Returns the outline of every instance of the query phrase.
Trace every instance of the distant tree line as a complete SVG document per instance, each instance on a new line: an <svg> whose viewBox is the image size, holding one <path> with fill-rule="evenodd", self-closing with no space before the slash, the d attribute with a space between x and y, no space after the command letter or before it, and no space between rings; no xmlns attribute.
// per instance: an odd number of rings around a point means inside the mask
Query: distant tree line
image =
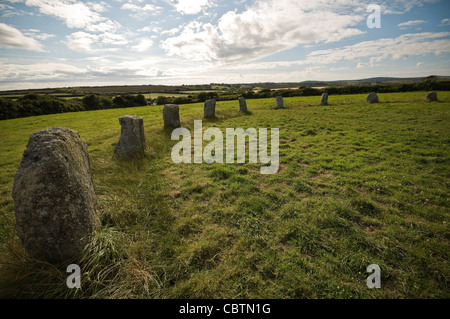
<svg viewBox="0 0 450 319"><path fill-rule="evenodd" d="M63 99L51 95L27 94L15 100L7 98L0 98L0 120L50 114L106 109L117 108L123 108L147 105L147 101L143 95L125 95L112 98L90 94L80 99Z"/></svg>
<svg viewBox="0 0 450 319"><path fill-rule="evenodd" d="M287 97L308 96L319 96L325 93L332 95L363 94L367 94L371 92L382 93L412 92L421 91L429 91L433 90L440 91L450 91L450 81L424 81L426 82L410 83L372 84L365 84L327 87L319 89L308 87L300 87L297 89L273 90L267 88L259 90L247 90L241 88L223 92L203 92L180 97L174 97L160 96L153 102L158 105L171 104L184 104L204 102L209 99L215 99L219 101L237 100L241 95L247 99L272 98L279 96Z"/></svg>
<svg viewBox="0 0 450 319"><path fill-rule="evenodd" d="M28 94L15 100L0 97L0 120L39 115L81 111L144 106L149 102L156 105L202 103L209 99L220 101L236 100L242 96L248 99L271 98L278 96L288 97L303 96L319 96L324 93L332 95L361 94L367 94L371 92L382 93L410 92L419 91L450 91L450 80L436 81L430 77L426 81L411 83L395 83L365 84L341 86L334 86L322 88L300 87L296 89L274 90L267 88L259 90L248 89L241 87L225 91L209 91L194 93L190 95L176 97L160 96L149 101L142 94L134 95L120 95L113 98L91 94L79 99L63 99L50 95Z"/></svg>

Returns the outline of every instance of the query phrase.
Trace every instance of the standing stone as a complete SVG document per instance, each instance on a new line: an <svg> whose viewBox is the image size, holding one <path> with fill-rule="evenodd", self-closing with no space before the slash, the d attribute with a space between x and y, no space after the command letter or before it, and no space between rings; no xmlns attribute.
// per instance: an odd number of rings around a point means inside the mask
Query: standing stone
<svg viewBox="0 0 450 319"><path fill-rule="evenodd" d="M428 93L427 98L427 99L429 102L438 101L437 94L437 93L433 91L433 92Z"/></svg>
<svg viewBox="0 0 450 319"><path fill-rule="evenodd" d="M204 106L204 118L206 118L210 119L215 118L215 112L216 104L216 100L212 99L205 101Z"/></svg>
<svg viewBox="0 0 450 319"><path fill-rule="evenodd" d="M367 96L366 101L369 103L377 103L379 102L378 95L374 92L371 93Z"/></svg>
<svg viewBox="0 0 450 319"><path fill-rule="evenodd" d="M96 216L96 199L90 167L87 145L80 137L78 133L66 128L52 128L39 131L31 135L20 165L15 177L12 195L14 200L17 233L25 248L34 258L45 260L52 263L59 263L73 257L82 251L89 242L91 234L98 224Z"/></svg>
<svg viewBox="0 0 450 319"><path fill-rule="evenodd" d="M282 96L278 96L277 98L276 96L276 108L279 109L283 109L284 107L284 101Z"/></svg>
<svg viewBox="0 0 450 319"><path fill-rule="evenodd" d="M328 93L323 93L321 97L321 105L328 105Z"/></svg>
<svg viewBox="0 0 450 319"><path fill-rule="evenodd" d="M246 113L247 111L247 106L246 101L244 97L239 97L239 100L240 112L242 112Z"/></svg>
<svg viewBox="0 0 450 319"><path fill-rule="evenodd" d="M138 116L127 115L119 118L119 122L121 126L121 135L118 143L114 151L114 155L116 158L127 157L141 157L145 156L145 141L143 119Z"/></svg>
<svg viewBox="0 0 450 319"><path fill-rule="evenodd" d="M180 123L179 106L174 104L166 104L163 109L163 113L164 127L167 128L176 128L180 127Z"/></svg>

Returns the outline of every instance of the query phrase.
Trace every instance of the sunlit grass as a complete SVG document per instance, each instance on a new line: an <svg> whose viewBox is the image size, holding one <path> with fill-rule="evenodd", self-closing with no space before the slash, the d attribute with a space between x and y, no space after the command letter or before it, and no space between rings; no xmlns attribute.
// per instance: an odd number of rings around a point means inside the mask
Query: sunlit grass
<svg viewBox="0 0 450 319"><path fill-rule="evenodd" d="M364 95L330 96L328 106L319 106L320 97L285 98L286 110L275 110L275 99L247 100L249 115L240 114L238 102L217 102L216 120L203 120L203 129L214 126L224 131L228 128L280 128L280 171L274 175L261 175L257 164L173 164L170 157L171 148L176 142L170 140L170 131L163 129L162 106L70 113L0 121L0 294L5 297L94 298L425 298L448 297L449 260L450 118L450 92L439 92L440 103L425 102L426 92L395 94L380 94L380 104L366 105ZM14 177L30 134L51 126L63 126L76 130L88 145L98 203L97 209L102 226L84 252L67 263L78 263L82 270L82 290L70 290L65 286L67 264L51 265L31 259L22 248L15 234L14 207L11 194ZM112 156L120 134L119 117L128 114L144 117L148 156L143 160L132 162L115 161ZM180 106L182 125L192 131L194 120L202 119L203 104ZM374 262L382 268L382 290L369 290L366 285L366 267Z"/></svg>

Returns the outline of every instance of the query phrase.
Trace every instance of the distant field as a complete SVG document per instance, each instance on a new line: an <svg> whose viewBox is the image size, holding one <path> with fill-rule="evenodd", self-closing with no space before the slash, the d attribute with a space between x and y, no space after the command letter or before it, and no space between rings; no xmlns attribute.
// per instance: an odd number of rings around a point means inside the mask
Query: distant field
<svg viewBox="0 0 450 319"><path fill-rule="evenodd" d="M184 96L188 96L190 92L187 92L178 94L166 93L159 93L143 94L146 98L147 99L153 99L159 97L157 96L177 97ZM76 95L76 96L69 94L49 94L52 95L57 96L64 99L71 99L78 98L80 99L84 97L82 96ZM16 99L21 97L25 95L21 94L23 95L15 94L17 95L0 95L0 97L7 98L11 98ZM197 92L201 92L203 91L199 91Z"/></svg>
<svg viewBox="0 0 450 319"><path fill-rule="evenodd" d="M150 94L142 94L144 95L146 99L155 99L159 97L159 96L170 97L186 97L190 94L186 93L175 94L167 93L152 93Z"/></svg>
<svg viewBox="0 0 450 319"><path fill-rule="evenodd" d="M274 175L260 175L258 164L173 164L170 154L175 141L170 140L170 131L163 130L161 106L152 106L61 114L0 121L0 297L57 298L449 298L450 258L450 92L438 92L440 103L425 102L426 92L413 93L379 94L381 103L370 105L365 103L365 95L330 96L328 107L319 105L320 97L285 98L286 110L274 110L274 99L247 100L250 115L239 114L237 101L217 102L216 120L203 120L203 130L214 126L224 131L228 128L280 128L280 171ZM11 196L14 176L31 133L54 125L75 129L87 143L98 202L98 213L102 226L78 261L82 269L82 290L67 290L65 265L57 267L31 259L23 250L15 233L14 205ZM120 134L119 116L134 113L144 118L148 157L142 161L120 162L111 158ZM203 118L203 104L180 105L182 126L192 131L194 121ZM371 264L379 264L382 271L382 289L369 290L366 285L366 267Z"/></svg>
<svg viewBox="0 0 450 319"><path fill-rule="evenodd" d="M213 90L200 90L192 91L188 91L180 92L187 95L189 95L198 93L209 92L216 92L222 90L220 89L215 90L217 89Z"/></svg>

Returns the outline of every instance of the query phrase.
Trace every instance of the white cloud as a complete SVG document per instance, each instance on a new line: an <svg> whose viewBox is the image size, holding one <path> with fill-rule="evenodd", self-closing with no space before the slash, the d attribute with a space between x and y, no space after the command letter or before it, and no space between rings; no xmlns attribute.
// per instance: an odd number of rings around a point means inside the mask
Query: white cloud
<svg viewBox="0 0 450 319"><path fill-rule="evenodd" d="M123 34L117 33L121 26L118 22L102 16L100 13L108 10L109 4L103 1L99 2L83 2L76 0L26 0L26 6L37 6L40 12L64 21L68 28L82 29L83 31L74 32L66 37L67 41L66 43L69 48L77 52L92 53L102 51L113 51L118 49L111 46L128 44L128 42Z"/></svg>
<svg viewBox="0 0 450 319"><path fill-rule="evenodd" d="M424 33L406 34L402 35L396 38L385 38L377 40L360 42L354 45L346 46L340 49L326 50L317 51L310 53L302 63L309 64L323 64L328 65L337 63L343 61L356 61L364 59L371 65L386 59L391 60L395 60L406 59L412 56L424 56L430 54L438 55L450 53L450 32L433 33L429 32L422 32Z"/></svg>
<svg viewBox="0 0 450 319"><path fill-rule="evenodd" d="M127 3L123 5L122 5L121 9L126 10L128 10L138 12L142 11L147 12L159 13L162 9L161 7L154 5L150 4L146 4L142 7L132 3Z"/></svg>
<svg viewBox="0 0 450 319"><path fill-rule="evenodd" d="M446 18L447 19L442 19L441 22L441 26L449 26L450 24L450 19Z"/></svg>
<svg viewBox="0 0 450 319"><path fill-rule="evenodd" d="M403 28L412 27L417 26L422 24L427 23L427 21L421 20L412 20L410 21L409 21L398 24L398 27Z"/></svg>
<svg viewBox="0 0 450 319"><path fill-rule="evenodd" d="M67 45L70 49L79 52L86 53L105 52L112 51L116 51L119 49L111 46L124 45L128 43L124 36L113 33L109 33L95 34L79 31L71 34L66 37L67 41Z"/></svg>
<svg viewBox="0 0 450 319"><path fill-rule="evenodd" d="M435 3L441 0L386 0L381 5L383 9L382 12L384 14L403 14L409 12L413 9L417 7L423 7L424 4L429 3Z"/></svg>
<svg viewBox="0 0 450 319"><path fill-rule="evenodd" d="M201 13L203 11L215 5L214 0L169 0L169 3L174 6L177 11L183 14L190 15Z"/></svg>
<svg viewBox="0 0 450 319"><path fill-rule="evenodd" d="M26 5L38 7L40 12L47 15L55 17L65 22L66 27L84 29L90 32L113 32L120 28L120 24L107 18L102 16L100 13L106 11L109 5L104 2L97 3L89 2L85 3L75 0L26 0Z"/></svg>
<svg viewBox="0 0 450 319"><path fill-rule="evenodd" d="M3 23L0 23L0 47L9 48L14 48L35 51L44 51L42 44L36 40L30 37L25 36L21 31L13 27Z"/></svg>
<svg viewBox="0 0 450 319"><path fill-rule="evenodd" d="M56 35L44 33L39 30L35 29L28 29L23 31L25 35L38 40L44 41L48 39L56 37Z"/></svg>
<svg viewBox="0 0 450 319"><path fill-rule="evenodd" d="M162 65L167 62L157 57L153 56L138 59L132 58L119 61L103 57L95 57L86 59L88 64L87 66L86 75L89 77L111 79L126 79L127 81L136 79L141 80L144 78L149 79L147 78L161 77L163 72L161 69Z"/></svg>
<svg viewBox="0 0 450 319"><path fill-rule="evenodd" d="M152 40L148 38L143 38L145 39L141 39L139 44L135 46L131 47L138 52L144 52L148 50L153 45L153 41Z"/></svg>
<svg viewBox="0 0 450 319"><path fill-rule="evenodd" d="M102 12L106 12L110 6L109 5L109 4L103 1L99 2L101 3L86 3L92 10L100 13Z"/></svg>
<svg viewBox="0 0 450 319"><path fill-rule="evenodd" d="M0 3L0 8L1 16L4 18L13 17L11 16L17 15L16 11L14 7L6 4Z"/></svg>
<svg viewBox="0 0 450 319"><path fill-rule="evenodd" d="M359 62L358 63L356 67L358 69L366 68L368 66L366 64Z"/></svg>
<svg viewBox="0 0 450 319"><path fill-rule="evenodd" d="M33 87L40 88L45 86L50 87L57 87L61 85L61 83L66 83L78 78L83 77L86 73L86 68L78 67L67 63L51 62L43 62L31 64L4 63L0 61L0 68L3 72L0 72L0 86L4 89L24 89Z"/></svg>
<svg viewBox="0 0 450 319"><path fill-rule="evenodd" d="M107 20L98 13L91 10L88 5L81 2L70 0L26 0L26 6L34 6L38 7L40 12L47 15L53 16L64 21L69 28L85 28L93 24Z"/></svg>
<svg viewBox="0 0 450 319"><path fill-rule="evenodd" d="M243 70L250 71L261 70L288 69L303 68L309 66L324 66L328 69L342 65L341 61L356 62L356 68L359 69L376 66L376 64L384 60L395 60L404 59L415 56L424 56L429 54L440 55L450 53L450 39L444 39L450 37L450 32L433 33L425 32L426 33L407 34L394 38L386 38L377 40L361 42L353 45L346 46L340 49L317 50L310 53L304 60L290 61L283 61L261 62L248 63L227 67L228 70ZM420 62L415 66L420 66L425 63Z"/></svg>
<svg viewBox="0 0 450 319"><path fill-rule="evenodd" d="M0 3L0 10L2 11L9 10L13 10L16 9L12 6L2 3Z"/></svg>
<svg viewBox="0 0 450 319"><path fill-rule="evenodd" d="M164 35L166 35L167 34L171 36L172 36L179 32L180 30L181 29L177 27L175 28L171 28L173 29L163 31L159 34Z"/></svg>
<svg viewBox="0 0 450 319"><path fill-rule="evenodd" d="M133 13L129 15L134 19L138 19L141 20L146 18L150 16L155 16L160 14L163 8L152 4L146 4L143 6L137 5L133 3L129 2L121 6L122 11L123 10L127 10L133 12Z"/></svg>
<svg viewBox="0 0 450 319"><path fill-rule="evenodd" d="M121 27L119 23L115 21L110 20L106 20L106 21L98 23L99 24L91 24L86 26L85 30L91 32L114 32L120 28Z"/></svg>
<svg viewBox="0 0 450 319"><path fill-rule="evenodd" d="M242 62L270 55L283 50L293 48L300 44L324 42L334 42L352 36L363 34L364 32L353 27L365 19L365 15L338 14L335 1L323 0L319 3L303 0L260 0L243 12L229 11L222 16L216 26L209 23L203 24L195 21L185 26L180 35L169 38L162 42L162 47L171 55L176 55L193 60L201 60L212 63L219 63Z"/></svg>
<svg viewBox="0 0 450 319"><path fill-rule="evenodd" d="M100 42L99 45L107 44L108 45L125 45L129 43L129 41L124 37L126 36L119 34L106 32L99 35Z"/></svg>
<svg viewBox="0 0 450 319"><path fill-rule="evenodd" d="M420 67L420 66L424 65L424 62L418 62L416 65L416 67Z"/></svg>
<svg viewBox="0 0 450 319"><path fill-rule="evenodd" d="M76 32L67 36L67 44L70 49L75 51L82 52L93 52L96 50L91 46L94 44L98 41L98 36L84 32Z"/></svg>
<svg viewBox="0 0 450 319"><path fill-rule="evenodd" d="M4 18L10 18L14 16L34 15L34 13L16 8L13 6L7 4L1 3L0 2L0 7L1 17Z"/></svg>
<svg viewBox="0 0 450 319"><path fill-rule="evenodd" d="M159 33L163 30L162 29L161 27L153 26L147 26L138 30L140 32L146 32L155 33Z"/></svg>

